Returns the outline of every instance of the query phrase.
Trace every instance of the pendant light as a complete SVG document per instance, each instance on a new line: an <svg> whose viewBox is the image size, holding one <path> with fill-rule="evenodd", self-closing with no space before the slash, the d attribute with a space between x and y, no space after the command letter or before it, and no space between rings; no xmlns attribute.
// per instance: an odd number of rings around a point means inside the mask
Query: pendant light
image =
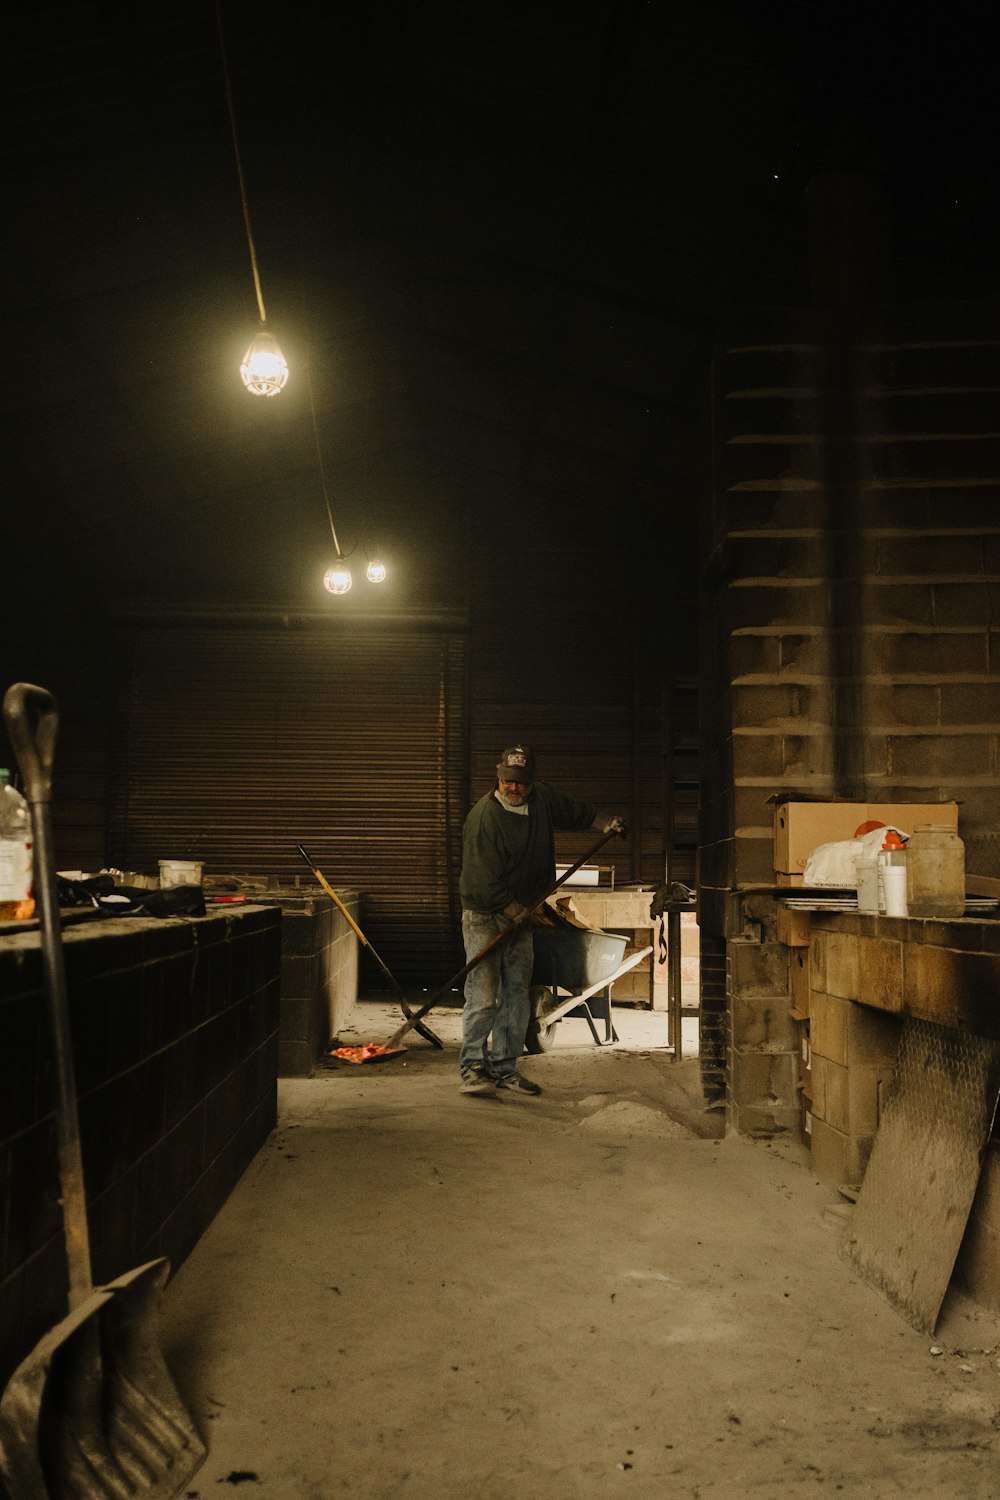
<svg viewBox="0 0 1000 1500"><path fill-rule="evenodd" d="M222 15L221 0L216 0L216 12L225 89L239 186L254 285L261 327L249 346L240 366L240 375L246 389L253 394L268 397L278 394L286 385L289 373L288 365L274 336L266 326L267 318L249 211L248 199L236 125Z"/></svg>

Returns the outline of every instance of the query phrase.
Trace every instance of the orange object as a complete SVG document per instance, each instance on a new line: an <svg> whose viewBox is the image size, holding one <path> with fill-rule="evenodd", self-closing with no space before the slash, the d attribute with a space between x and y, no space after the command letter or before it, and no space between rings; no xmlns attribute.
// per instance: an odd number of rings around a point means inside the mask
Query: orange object
<svg viewBox="0 0 1000 1500"><path fill-rule="evenodd" d="M362 1046L350 1046L330 1049L329 1055L351 1063L360 1064L377 1060L387 1059L402 1053L406 1048L395 1048L379 1044L366 1044Z"/></svg>

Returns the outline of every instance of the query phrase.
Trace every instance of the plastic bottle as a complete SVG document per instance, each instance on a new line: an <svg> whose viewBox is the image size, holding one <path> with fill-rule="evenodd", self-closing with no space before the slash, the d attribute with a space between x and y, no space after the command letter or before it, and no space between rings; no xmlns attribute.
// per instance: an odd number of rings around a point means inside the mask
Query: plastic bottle
<svg viewBox="0 0 1000 1500"><path fill-rule="evenodd" d="M32 894L32 850L33 840L30 810L23 796L10 783L10 771L0 768L0 920L19 920L31 917L36 906Z"/></svg>
<svg viewBox="0 0 1000 1500"><path fill-rule="evenodd" d="M883 895L885 916L908 916L906 881L907 846L894 829L888 829L878 857Z"/></svg>
<svg viewBox="0 0 1000 1500"><path fill-rule="evenodd" d="M965 854L963 842L954 829L942 824L916 825L907 848L907 899L909 914L918 917L954 918L965 914Z"/></svg>

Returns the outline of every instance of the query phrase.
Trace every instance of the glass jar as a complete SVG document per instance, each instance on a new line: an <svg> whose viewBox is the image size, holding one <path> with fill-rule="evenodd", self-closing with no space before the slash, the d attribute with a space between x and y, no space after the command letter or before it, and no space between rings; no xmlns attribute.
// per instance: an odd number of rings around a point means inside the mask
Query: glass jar
<svg viewBox="0 0 1000 1500"><path fill-rule="evenodd" d="M946 824L916 825L907 846L907 902L910 915L916 917L954 918L963 916L965 911L965 859L964 844L954 829Z"/></svg>

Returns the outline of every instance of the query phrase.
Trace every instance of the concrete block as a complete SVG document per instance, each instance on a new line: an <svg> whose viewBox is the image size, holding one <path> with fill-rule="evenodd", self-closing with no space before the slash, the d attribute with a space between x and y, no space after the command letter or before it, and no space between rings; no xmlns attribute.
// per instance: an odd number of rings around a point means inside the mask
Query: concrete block
<svg viewBox="0 0 1000 1500"><path fill-rule="evenodd" d="M835 1187L847 1184L859 1184L863 1179L871 1151L873 1138L852 1138L814 1115L811 1134L811 1168L820 1180Z"/></svg>
<svg viewBox="0 0 1000 1500"><path fill-rule="evenodd" d="M930 584L903 584L873 580L867 586L864 599L866 627L892 625L920 625L931 626L934 622L934 594Z"/></svg>
<svg viewBox="0 0 1000 1500"><path fill-rule="evenodd" d="M846 1059L848 1066L869 1065L876 1067L882 1075L891 1072L897 1057L902 1021L896 1015L873 1009L866 1005L848 1003L846 1010Z"/></svg>
<svg viewBox="0 0 1000 1500"><path fill-rule="evenodd" d="M282 1039L278 1045L278 1077L310 1077L316 1060L314 1050L308 1042Z"/></svg>
<svg viewBox="0 0 1000 1500"><path fill-rule="evenodd" d="M897 939L859 938L859 969L858 998L866 1004L891 1012L901 1012L903 1004L903 943Z"/></svg>
<svg viewBox="0 0 1000 1500"><path fill-rule="evenodd" d="M652 925L649 915L650 893L644 892L635 895L609 895L603 898L603 920L596 921L591 917L589 904L584 908L588 921L605 928L630 930L647 929Z"/></svg>
<svg viewBox="0 0 1000 1500"><path fill-rule="evenodd" d="M850 1002L814 990L811 997L810 1014L810 1038L813 1052L837 1065L847 1066L847 1012Z"/></svg>
<svg viewBox="0 0 1000 1500"><path fill-rule="evenodd" d="M934 588L934 621L937 626L944 628L955 625L977 627L992 617L990 586L984 582L977 584L964 581L960 583L935 583Z"/></svg>
<svg viewBox="0 0 1000 1500"><path fill-rule="evenodd" d="M780 664L780 637L769 635L735 633L731 638L729 645L729 670L733 682L738 683L748 677L767 676L777 672Z"/></svg>
<svg viewBox="0 0 1000 1500"><path fill-rule="evenodd" d="M942 689L936 685L885 683L865 683L864 688L865 720L871 725L881 726L883 730L901 727L926 728L936 726L942 717ZM961 722L952 717L945 722Z"/></svg>
<svg viewBox="0 0 1000 1500"><path fill-rule="evenodd" d="M970 683L943 681L938 690L941 709L941 722L950 725L972 725L995 726L998 718L997 690L995 680L990 682Z"/></svg>
<svg viewBox="0 0 1000 1500"><path fill-rule="evenodd" d="M296 1041L308 1041L311 1036L313 1009L312 992L305 996L295 996L283 995L281 1001L281 1034L283 1040Z"/></svg>
<svg viewBox="0 0 1000 1500"><path fill-rule="evenodd" d="M806 633L783 633L778 639L780 651L780 668L782 675L793 677L800 675L809 679L825 675L829 670L829 642L826 633L816 630Z"/></svg>
<svg viewBox="0 0 1000 1500"><path fill-rule="evenodd" d="M772 1134L787 1133L799 1135L802 1105L797 1101L790 1106L750 1104L741 1106L729 1103L727 1115L729 1127L737 1134Z"/></svg>
<svg viewBox="0 0 1000 1500"><path fill-rule="evenodd" d="M798 634L807 626L822 627L827 621L827 602L825 590L819 581L804 586L783 584L775 581L747 583L741 580L739 586L729 590L728 600L732 629L770 626L775 627L783 626Z"/></svg>
<svg viewBox="0 0 1000 1500"><path fill-rule="evenodd" d="M730 946L730 970L732 989L747 995L788 995L788 954L780 943L759 943L735 941Z"/></svg>
<svg viewBox="0 0 1000 1500"><path fill-rule="evenodd" d="M281 968L282 987L288 995L304 995L313 993L318 982L321 961L315 953L308 954L302 953L287 955L283 958Z"/></svg>
<svg viewBox="0 0 1000 1500"><path fill-rule="evenodd" d="M734 778L738 781L743 778L766 778L773 781L775 785L780 785L785 764L783 751L782 736L778 734L749 733L737 725L734 729L732 745L732 765Z"/></svg>
<svg viewBox="0 0 1000 1500"><path fill-rule="evenodd" d="M905 1002L908 1012L920 1018L949 1026L957 1026L959 1015L959 994L962 982L961 961L965 956L952 950L926 946L918 943L906 943L903 953L903 975Z"/></svg>
<svg viewBox="0 0 1000 1500"><path fill-rule="evenodd" d="M801 721L804 700L808 698L808 691L793 683L780 684L756 683L735 687L732 691L733 722L738 725L794 729Z"/></svg>
<svg viewBox="0 0 1000 1500"><path fill-rule="evenodd" d="M732 1004L734 1040L741 1049L773 1053L795 1051L797 1047L797 1026L790 1014L786 997L753 997L745 995L734 995Z"/></svg>
<svg viewBox="0 0 1000 1500"><path fill-rule="evenodd" d="M943 535L936 533L932 535L897 535L880 539L875 545L878 572L884 576L914 576L937 580L956 575L971 576L982 574L982 538L976 534ZM956 453L960 445L948 444Z"/></svg>
<svg viewBox="0 0 1000 1500"><path fill-rule="evenodd" d="M734 1048L730 1058L730 1095L734 1105L741 1108L750 1105L772 1109L777 1106L797 1112L797 1074L796 1055L791 1052L771 1053L750 1051Z"/></svg>
<svg viewBox="0 0 1000 1500"><path fill-rule="evenodd" d="M988 672L988 656L985 630L981 636L955 632L879 634L872 643L873 670L889 676L911 676L925 680L938 681L947 676L970 674L985 677Z"/></svg>
<svg viewBox="0 0 1000 1500"><path fill-rule="evenodd" d="M826 990L828 994L847 999L856 999L859 993L858 939L852 933L830 933L827 938L826 973Z"/></svg>
<svg viewBox="0 0 1000 1500"><path fill-rule="evenodd" d="M767 885L774 883L773 854L773 838L765 833L745 837L741 836L732 840L730 847L733 864L726 872L725 884L741 883ZM699 919L704 920L701 898L699 898ZM739 917L737 912L736 919L739 924Z"/></svg>
<svg viewBox="0 0 1000 1500"><path fill-rule="evenodd" d="M979 777L993 773L992 738L988 732L964 734L913 735L909 736L893 735L891 741L893 774L904 777L915 776L939 777L953 784L964 776Z"/></svg>
<svg viewBox="0 0 1000 1500"><path fill-rule="evenodd" d="M846 1135L856 1134L851 1129L849 1100L848 1069L822 1056L814 1049L811 1064L813 1108L814 1118L824 1121Z"/></svg>
<svg viewBox="0 0 1000 1500"><path fill-rule="evenodd" d="M808 951L809 981L811 992L821 991L825 992L826 986L827 934L818 929Z"/></svg>

